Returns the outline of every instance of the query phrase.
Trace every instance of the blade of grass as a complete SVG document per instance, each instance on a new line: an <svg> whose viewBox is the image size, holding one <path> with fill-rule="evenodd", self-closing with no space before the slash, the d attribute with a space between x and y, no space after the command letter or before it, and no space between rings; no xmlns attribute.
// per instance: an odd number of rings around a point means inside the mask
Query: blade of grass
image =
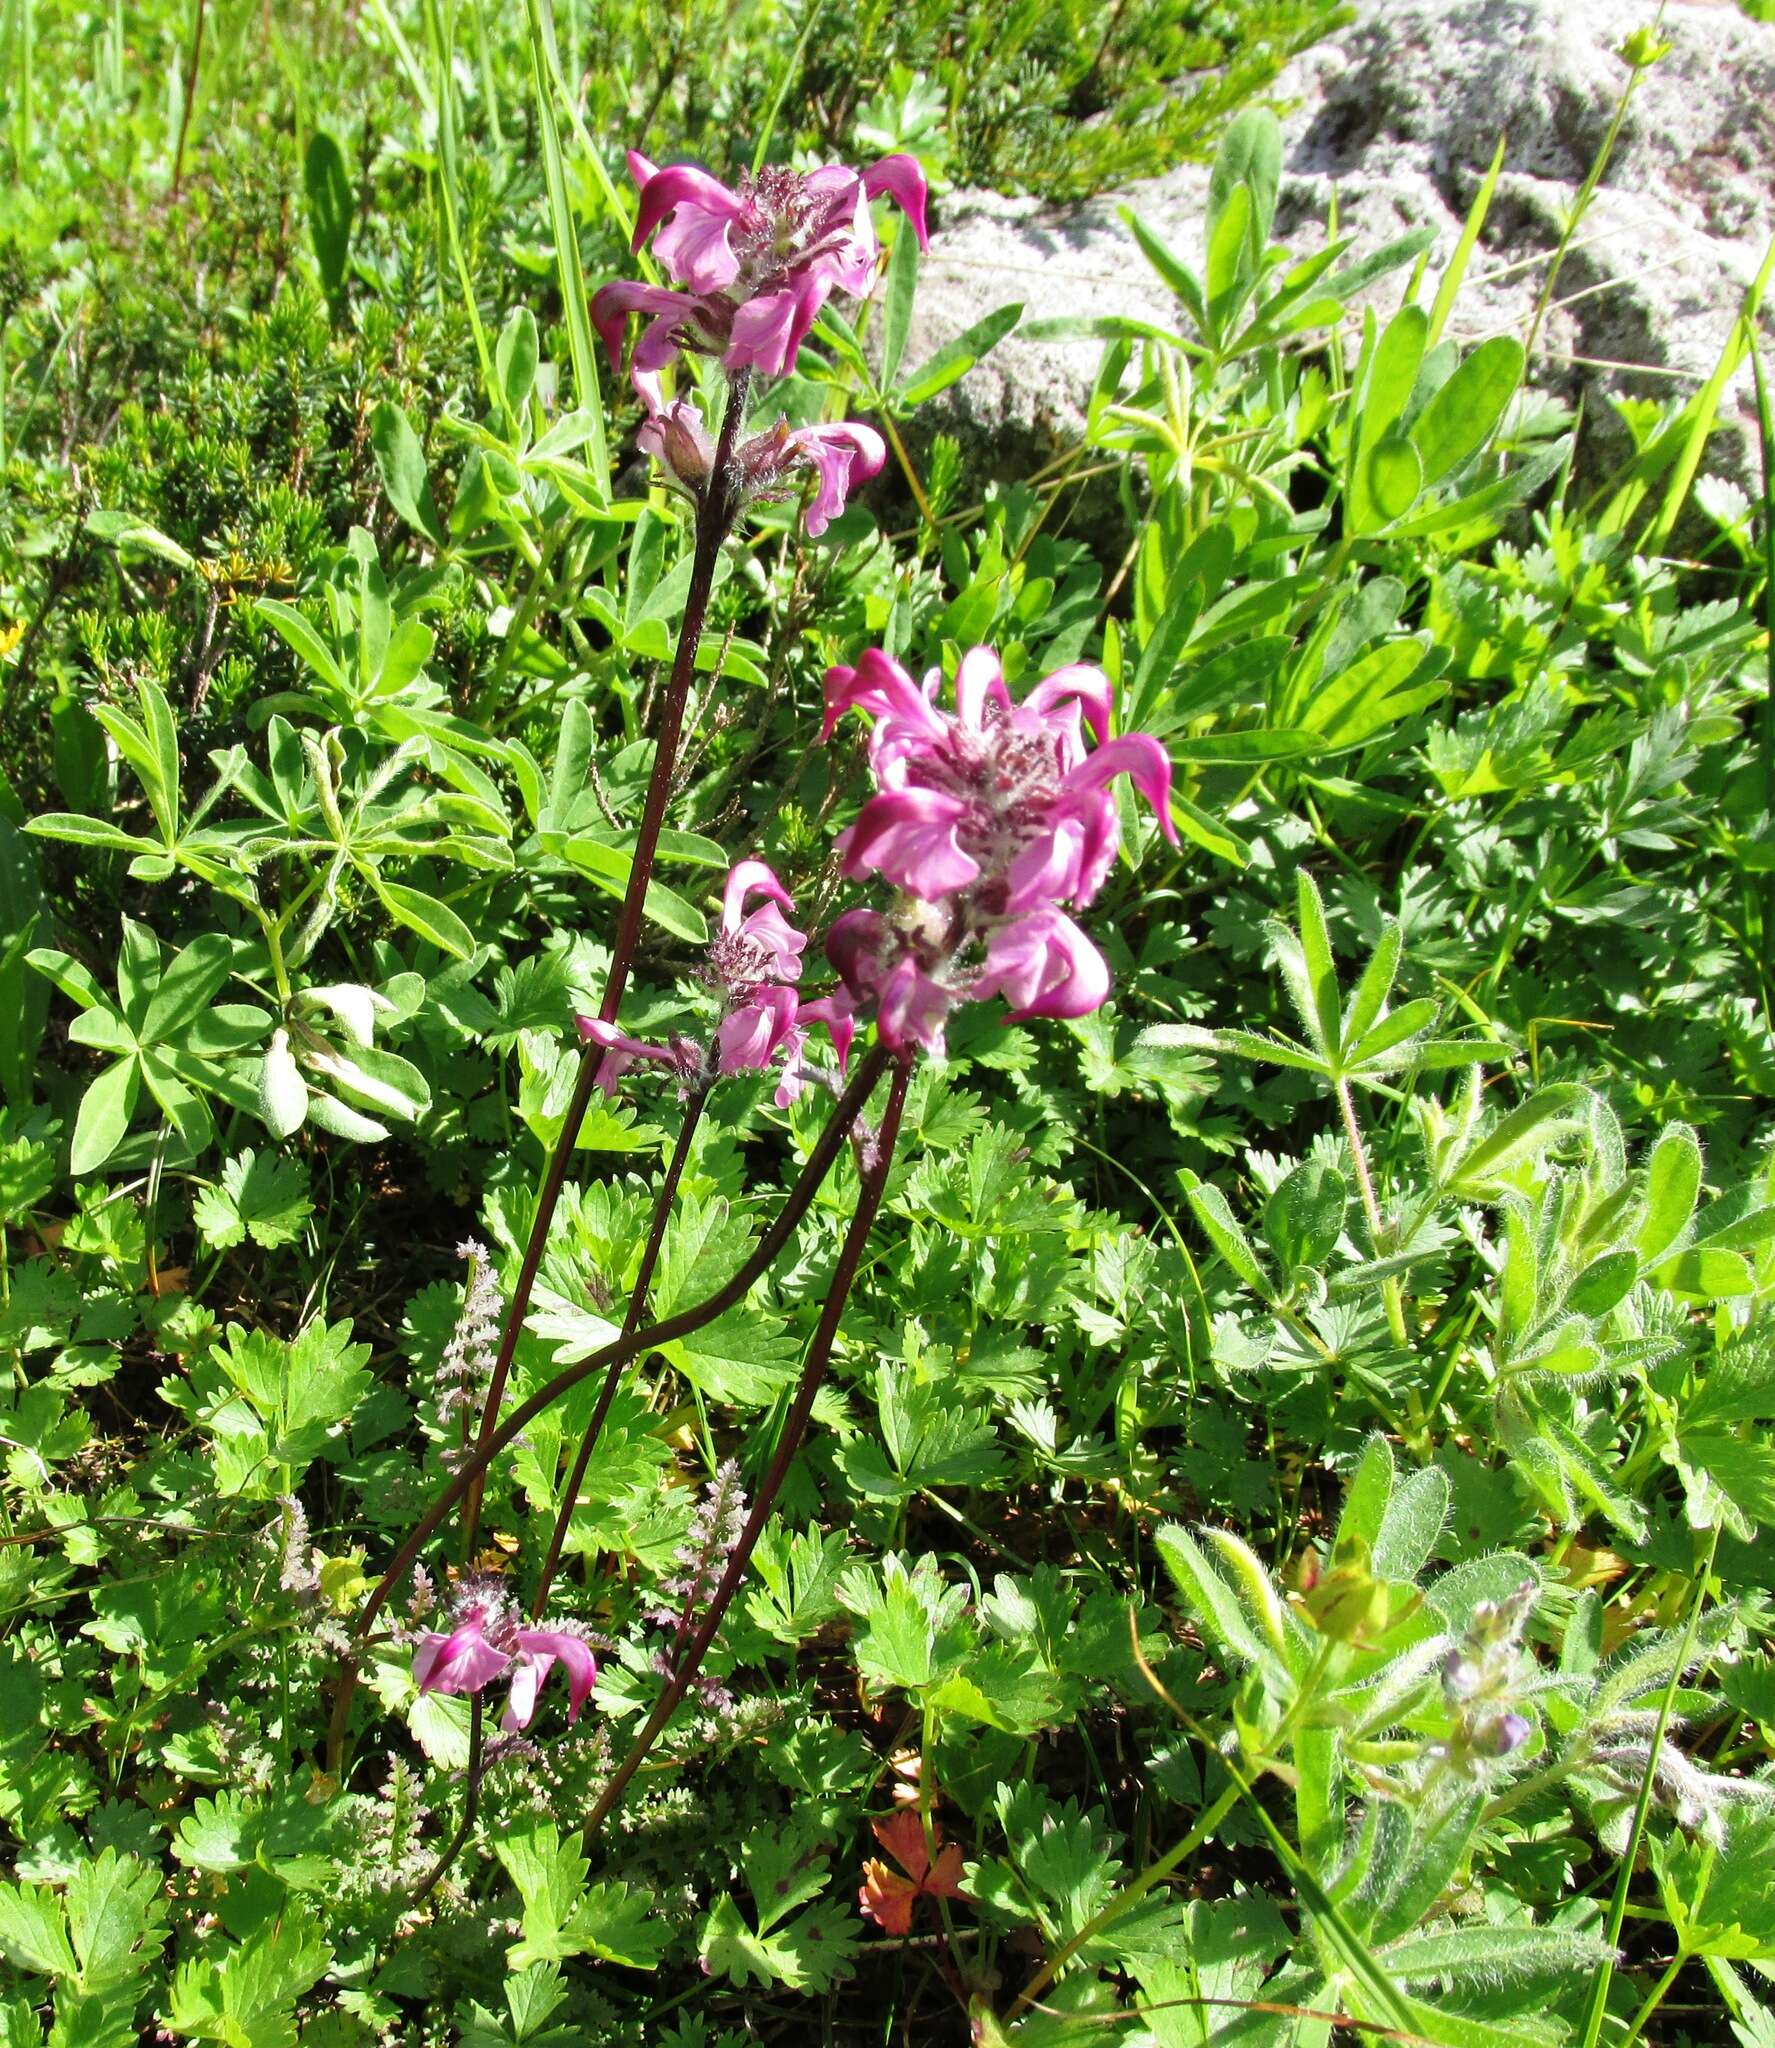
<svg viewBox="0 0 1775 2048"><path fill-rule="evenodd" d="M1488 214L1500 178L1507 138L1500 135L1491 163L1466 217L1459 240L1439 283L1430 313L1427 346L1432 348L1441 336Z"/></svg>
<svg viewBox="0 0 1775 2048"><path fill-rule="evenodd" d="M572 213L550 83L560 79L558 59L552 59L554 40L548 0L526 0L532 73L560 287L563 299L574 382L574 403L590 417L594 427L586 446L586 459L605 502L610 499L610 467L600 380L579 251L577 224ZM594 150L590 158L602 168Z"/></svg>
<svg viewBox="0 0 1775 2048"><path fill-rule="evenodd" d="M454 31L453 8L447 17L440 0L428 0L424 16L433 54L438 143L437 195L442 217L445 242L467 314L490 407L500 409L502 401L493 358L481 316L471 274L462 248L457 204L458 170L454 87L450 63Z"/></svg>
<svg viewBox="0 0 1775 2048"><path fill-rule="evenodd" d="M1626 1916L1633 1873L1652 1799L1658 1760L1682 1677L1693 1656L1700 1618L1720 1539L1721 1523L1714 1521L1705 1560L1693 1587L1693 1597L1686 1620L1683 1644L1664 1691L1651 1740L1651 1746L1626 1845L1620 1861L1615 1889L1606 1926L1606 1939L1612 1949L1617 1948ZM1599 2048L1615 1964L1612 1957L1602 1963L1593 1982L1580 2048Z"/></svg>
<svg viewBox="0 0 1775 2048"><path fill-rule="evenodd" d="M1761 600L1766 639L1765 696L1758 722L1757 747L1760 756L1763 805L1766 815L1775 819L1775 427L1761 353L1753 340L1751 356L1758 418L1762 484L1761 524L1765 584ZM1757 967L1766 1022L1775 1027L1775 1003L1772 999L1769 968L1771 935L1775 933L1775 872L1763 877Z"/></svg>
<svg viewBox="0 0 1775 2048"><path fill-rule="evenodd" d="M813 27L820 17L818 9L810 9L807 20L792 53L784 64L762 123L752 159L751 169L755 178L764 165L773 136L777 119L791 82L798 74Z"/></svg>
<svg viewBox="0 0 1775 2048"><path fill-rule="evenodd" d="M1648 527L1641 543L1645 552L1656 553L1665 547L1696 475L1727 384L1754 346L1757 314L1775 263L1775 238L1771 239L1757 274L1747 290L1739 316L1708 381L1690 407L1686 434L1666 488L1658 514Z"/></svg>

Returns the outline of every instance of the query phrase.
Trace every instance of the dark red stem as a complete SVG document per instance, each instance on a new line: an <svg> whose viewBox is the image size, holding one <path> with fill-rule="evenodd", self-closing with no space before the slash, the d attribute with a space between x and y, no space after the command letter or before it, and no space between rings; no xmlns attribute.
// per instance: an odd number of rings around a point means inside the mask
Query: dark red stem
<svg viewBox="0 0 1775 2048"><path fill-rule="evenodd" d="M740 507L732 453L747 404L749 371L732 375L714 463L697 509L692 571L676 655L661 710L654 760L599 1015L608 1024L616 1020L636 949L659 838L672 789L688 697L720 552ZM489 1381L476 1449L484 1452L495 1427L520 1332L572 1154L605 1054L602 1048L585 1045L563 1128L550 1158ZM485 1469L479 1466L464 1509L465 1553L471 1553L478 1529Z"/></svg>
<svg viewBox="0 0 1775 2048"><path fill-rule="evenodd" d="M702 1301L662 1321L626 1335L564 1369L510 1413L447 1484L401 1545L355 1621L352 1635L360 1643L392 1591L408 1573L424 1545L492 1462L535 1418L588 1376L697 1331L737 1304L775 1262L805 1214L888 1063L888 1052L876 1045L863 1057L778 1213L751 1254L722 1287ZM341 1767L350 1705L356 1689L356 1661L349 1650L342 1659L328 1741L327 1768L336 1777Z"/></svg>
<svg viewBox="0 0 1775 2048"><path fill-rule="evenodd" d="M690 1686L749 1567L750 1560L805 1431L828 1364L838 1325L885 1189L910 1077L910 1061L903 1056L896 1064L873 1155L862 1176L856 1209L845 1237L794 1398L769 1467L720 1582L653 1709L620 1766L604 1788L585 1825L583 1839L588 1843L595 1837Z"/></svg>
<svg viewBox="0 0 1775 2048"><path fill-rule="evenodd" d="M686 1103L680 1132L656 1201L649 1233L623 1325L624 1338L633 1335L640 1325L678 1186L708 1092L706 1084L691 1095ZM546 1605L581 1486L626 1364L620 1361L610 1366L568 1479L532 1605L532 1617L539 1617Z"/></svg>

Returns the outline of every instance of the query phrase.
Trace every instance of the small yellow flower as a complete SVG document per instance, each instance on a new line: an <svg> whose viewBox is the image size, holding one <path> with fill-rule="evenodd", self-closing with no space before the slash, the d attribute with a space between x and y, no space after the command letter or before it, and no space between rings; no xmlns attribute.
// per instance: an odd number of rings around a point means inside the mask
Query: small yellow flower
<svg viewBox="0 0 1775 2048"><path fill-rule="evenodd" d="M23 640L27 628L22 620L0 628L0 661L10 656Z"/></svg>

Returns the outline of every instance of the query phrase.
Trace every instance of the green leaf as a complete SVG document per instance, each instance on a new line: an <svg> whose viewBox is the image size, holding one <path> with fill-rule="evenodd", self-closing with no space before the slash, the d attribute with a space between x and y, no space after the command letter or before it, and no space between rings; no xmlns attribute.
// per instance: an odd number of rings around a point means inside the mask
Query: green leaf
<svg viewBox="0 0 1775 2048"><path fill-rule="evenodd" d="M1274 217L1281 174L1283 148L1281 125L1268 108L1250 108L1238 115L1223 136L1210 172L1205 221L1205 236L1211 245L1236 188L1244 188L1248 197L1248 233L1252 259L1260 255L1267 243Z"/></svg>
<svg viewBox="0 0 1775 2048"><path fill-rule="evenodd" d="M74 1977L78 1968L60 1901L55 1892L45 1886L0 1884L0 1953L16 1968L51 1977Z"/></svg>
<svg viewBox="0 0 1775 2048"><path fill-rule="evenodd" d="M141 1074L139 1059L132 1054L108 1067L89 1085L80 1103L73 1134L68 1170L77 1178L93 1172L111 1156L127 1133L138 1096Z"/></svg>
<svg viewBox="0 0 1775 2048"><path fill-rule="evenodd" d="M208 932L200 934L168 962L142 1019L138 1036L144 1045L178 1039L208 1006L230 975L233 954L230 942L220 933Z"/></svg>
<svg viewBox="0 0 1775 2048"><path fill-rule="evenodd" d="M1422 482L1427 485L1437 483L1476 453L1492 435L1521 381L1525 360L1523 346L1514 336L1495 335L1477 345L1425 405L1410 429L1409 441L1421 463Z"/></svg>
<svg viewBox="0 0 1775 2048"><path fill-rule="evenodd" d="M369 879L376 894L395 921L414 931L444 951L464 961L474 955L476 943L470 927L446 904L422 890L387 879L372 869Z"/></svg>
<svg viewBox="0 0 1775 2048"><path fill-rule="evenodd" d="M183 546L156 528L124 510L105 509L92 512L86 520L86 531L94 537L120 548L133 547L155 555L188 572L196 567L196 561Z"/></svg>
<svg viewBox="0 0 1775 2048"><path fill-rule="evenodd" d="M1239 1279L1266 1300L1270 1297L1270 1287L1262 1267L1243 1230L1220 1191L1208 1183L1197 1182L1186 1188L1186 1198L1206 1236Z"/></svg>
<svg viewBox="0 0 1775 2048"><path fill-rule="evenodd" d="M304 158L304 185L307 201L309 227L323 289L330 300L338 297L346 275L353 214L353 197L343 151L337 140L325 129L315 130Z"/></svg>
<svg viewBox="0 0 1775 2048"><path fill-rule="evenodd" d="M1000 307L945 344L912 373L898 390L889 394L898 410L916 408L952 385L1018 326L1024 309L1021 303Z"/></svg>
<svg viewBox="0 0 1775 2048"><path fill-rule="evenodd" d="M1392 1494L1373 1545L1372 1570L1377 1577L1403 1583L1415 1580L1432 1555L1448 1517L1452 1489L1447 1474L1438 1466L1426 1466L1408 1475Z"/></svg>
<svg viewBox="0 0 1775 2048"><path fill-rule="evenodd" d="M390 506L407 525L440 549L446 543L445 531L434 500L421 444L404 411L390 399L380 400L372 416L370 437L373 454Z"/></svg>
<svg viewBox="0 0 1775 2048"><path fill-rule="evenodd" d="M1425 481L1423 462L1411 438L1390 433L1377 442L1366 458L1367 494L1382 523L1403 518L1413 509Z"/></svg>
<svg viewBox="0 0 1775 2048"><path fill-rule="evenodd" d="M261 1156L249 1147L224 1165L218 1184L201 1190L194 1205L194 1221L211 1249L226 1249L250 1238L266 1250L298 1240L312 1211L306 1170L299 1161L269 1153Z"/></svg>
<svg viewBox="0 0 1775 2048"><path fill-rule="evenodd" d="M310 621L292 605L276 599L260 598L253 601L253 608L312 672L342 696L347 694L346 678L339 662Z"/></svg>
<svg viewBox="0 0 1775 2048"><path fill-rule="evenodd" d="M1406 638L1373 647L1313 693L1299 715L1299 724L1319 735L1327 747L1345 749L1354 747L1445 695L1448 684L1437 678L1413 685L1410 680L1424 664L1425 648L1419 640Z"/></svg>
<svg viewBox="0 0 1775 2048"><path fill-rule="evenodd" d="M257 1087L257 1112L269 1131L278 1138L290 1137L306 1120L309 1108L309 1092L290 1047L286 1030L275 1031L260 1064Z"/></svg>
<svg viewBox="0 0 1775 2048"><path fill-rule="evenodd" d="M522 421L534 383L539 361L539 337L535 315L527 306L519 305L511 312L496 344L495 367L502 401L513 421Z"/></svg>
<svg viewBox="0 0 1775 2048"><path fill-rule="evenodd" d="M1686 1124L1672 1123L1661 1131L1647 1162L1643 1213L1633 1242L1641 1263L1655 1265L1681 1239L1692 1218L1699 1195L1703 1166L1701 1149L1695 1132Z"/></svg>
<svg viewBox="0 0 1775 2048"><path fill-rule="evenodd" d="M894 245L887 268L882 309L880 387L891 391L909 332L918 279L919 251L916 237L903 221L896 230Z"/></svg>

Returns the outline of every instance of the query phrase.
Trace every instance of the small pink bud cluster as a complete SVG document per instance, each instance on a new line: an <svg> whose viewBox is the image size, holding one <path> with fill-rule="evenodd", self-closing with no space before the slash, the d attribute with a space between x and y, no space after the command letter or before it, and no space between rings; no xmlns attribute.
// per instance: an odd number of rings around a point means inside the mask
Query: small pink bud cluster
<svg viewBox="0 0 1775 2048"><path fill-rule="evenodd" d="M1153 807L1166 838L1176 843L1169 811L1170 763L1160 743L1144 733L1110 738L1111 689L1101 670L1081 664L1062 667L1013 704L996 652L982 646L963 656L956 679L954 714L938 707L941 670L932 669L921 687L885 652L869 649L855 666L827 671L825 738L850 708L874 718L868 751L877 789L839 843L846 874L879 874L904 893L893 911L851 910L833 922L825 948L854 1007L872 1002L882 1041L895 1050L914 1044L941 1055L947 1013L957 1003L1000 994L1016 1016L1077 1017L1099 1008L1111 986L1107 963L1063 907L1089 904L1108 872L1120 842L1120 817L1109 784L1125 773Z"/></svg>
<svg viewBox="0 0 1775 2048"><path fill-rule="evenodd" d="M809 536L818 537L843 509L854 486L878 473L886 460L886 446L878 432L858 421L792 429L781 419L775 426L740 443L734 451L732 487L741 502L785 496L797 486L797 472L813 471L818 487L804 519ZM669 480L694 501L699 498L715 463L716 451L693 401L680 398L652 413L637 434L637 446L660 462Z"/></svg>
<svg viewBox="0 0 1775 2048"><path fill-rule="evenodd" d="M599 1081L608 1087L637 1058L673 1067L686 1087L705 1087L718 1077L763 1070L782 1060L775 1100L784 1107L798 1098L806 1083L804 1055L809 1026L826 1024L843 1066L853 1034L847 1011L830 999L802 1002L793 984L799 981L807 937L787 921L794 902L771 869L761 860L739 861L726 879L720 928L712 943L703 976L722 996L722 1013L709 1046L679 1035L663 1046L636 1040L602 1020L580 1015L576 1020L582 1038L610 1054L600 1069ZM754 909L746 907L754 896L766 899Z"/></svg>
<svg viewBox="0 0 1775 2048"><path fill-rule="evenodd" d="M576 1721L595 1684L597 1664L585 1640L567 1628L524 1627L497 1580L478 1575L463 1582L453 1607L451 1630L423 1634L416 1649L412 1672L421 1693L473 1694L509 1676L510 1686L500 1726L510 1735L524 1731L534 1716L540 1688L558 1661L569 1680L569 1722Z"/></svg>
<svg viewBox="0 0 1775 2048"><path fill-rule="evenodd" d="M870 210L871 199L886 193L903 208L921 247L927 246L925 181L915 158L891 155L864 173L836 164L803 175L774 165L730 188L694 165L658 166L632 150L627 163L640 191L633 247L654 236L655 254L681 290L622 280L600 287L591 301L591 317L618 369L629 319L639 314L647 323L630 359L632 380L650 415L637 438L679 488L698 499L706 488L716 454L695 406L687 398L665 403L659 375L684 349L717 357L729 373L786 376L826 299L837 289L861 297L874 281L880 250ZM856 423L793 429L781 422L735 449L731 503L785 494L798 471L813 471L819 486L806 520L810 535L822 533L856 484L880 471L887 451L879 435Z"/></svg>

